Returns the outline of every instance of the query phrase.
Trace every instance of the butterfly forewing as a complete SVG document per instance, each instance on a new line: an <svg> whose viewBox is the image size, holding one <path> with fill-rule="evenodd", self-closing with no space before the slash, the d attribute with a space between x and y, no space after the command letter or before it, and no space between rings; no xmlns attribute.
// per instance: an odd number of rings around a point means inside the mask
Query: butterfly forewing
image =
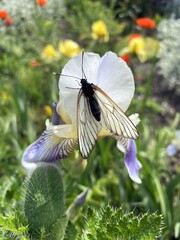
<svg viewBox="0 0 180 240"><path fill-rule="evenodd" d="M82 90L82 88L79 92L78 97L78 110L77 114L78 124L78 132L79 146L81 154L83 158L87 158L90 152L94 146L98 136L98 132L99 133L101 129L101 125L93 116L90 107L88 98L86 98Z"/></svg>
<svg viewBox="0 0 180 240"><path fill-rule="evenodd" d="M136 127L134 125L117 104L113 102L113 101L104 91L97 87L98 86L93 85L94 92L94 96L95 96L98 102L101 112L101 123L102 127L110 131L110 132L116 136L127 138L136 139L139 137Z"/></svg>

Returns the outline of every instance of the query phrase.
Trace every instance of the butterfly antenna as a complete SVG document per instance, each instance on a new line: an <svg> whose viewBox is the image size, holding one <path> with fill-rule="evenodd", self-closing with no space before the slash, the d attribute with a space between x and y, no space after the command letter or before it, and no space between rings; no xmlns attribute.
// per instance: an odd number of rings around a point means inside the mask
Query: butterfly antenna
<svg viewBox="0 0 180 240"><path fill-rule="evenodd" d="M73 78L80 80L82 79L79 78L74 76L62 74L58 74L61 76L63 76Z"/></svg>
<svg viewBox="0 0 180 240"><path fill-rule="evenodd" d="M83 66L84 60L84 51L82 51L82 78L83 80L83 75L87 81L87 78L84 71L84 64Z"/></svg>

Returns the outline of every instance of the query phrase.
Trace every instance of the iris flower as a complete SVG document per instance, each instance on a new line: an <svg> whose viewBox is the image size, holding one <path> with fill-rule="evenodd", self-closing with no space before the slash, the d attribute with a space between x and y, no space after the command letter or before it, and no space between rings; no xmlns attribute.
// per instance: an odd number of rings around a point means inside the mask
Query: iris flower
<svg viewBox="0 0 180 240"><path fill-rule="evenodd" d="M78 147L77 132L77 100L79 89L81 88L80 83L76 78L81 79L82 77L82 54L80 54L70 59L63 69L59 80L60 100L57 104L54 105L54 112L52 122L48 120L46 122L46 129L39 139L37 140L27 148L23 156L22 161L23 166L29 170L33 169L39 164L46 163L53 164L63 156L62 152L68 155L73 150ZM107 52L104 56L100 57L98 54L90 53L84 53L83 70L89 83L92 83L100 88L125 112L128 108L134 94L134 79L131 70L124 61L115 54L111 52ZM125 164L131 179L138 183L142 182L138 176L141 165L136 156L136 148L134 140L130 140L122 137L117 139L118 141L118 148L125 153ZM99 134L100 138L108 135L113 136L111 133L104 129L103 128ZM138 114L129 117L136 126L139 121ZM125 142L127 146L127 150L123 148ZM68 76L76 77L74 79Z"/></svg>

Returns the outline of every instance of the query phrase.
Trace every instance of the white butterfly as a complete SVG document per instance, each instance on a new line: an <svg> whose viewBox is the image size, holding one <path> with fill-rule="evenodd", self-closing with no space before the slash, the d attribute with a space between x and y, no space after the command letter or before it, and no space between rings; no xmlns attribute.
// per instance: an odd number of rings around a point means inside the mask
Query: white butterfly
<svg viewBox="0 0 180 240"><path fill-rule="evenodd" d="M98 134L101 130L103 128L107 129L111 133L124 144L125 150L127 147L127 141L123 141L122 142L123 138L137 139L139 135L137 129L131 121L116 103L101 89L93 84L88 83L86 79L81 79L82 86L80 90L78 95L77 108L77 120L78 134L79 146L80 152L83 158L87 158L90 152L94 146L98 136Z"/></svg>

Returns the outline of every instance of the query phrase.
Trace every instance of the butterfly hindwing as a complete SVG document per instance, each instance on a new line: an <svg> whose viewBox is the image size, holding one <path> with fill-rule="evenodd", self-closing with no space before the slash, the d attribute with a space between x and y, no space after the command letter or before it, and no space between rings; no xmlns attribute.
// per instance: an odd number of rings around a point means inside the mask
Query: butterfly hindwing
<svg viewBox="0 0 180 240"><path fill-rule="evenodd" d="M116 103L102 90L98 87L94 85L93 84L94 91L94 95L98 102L101 112L101 123L102 127L110 131L113 135L121 137L133 139L137 139L138 137L138 133L136 128L129 118L126 115Z"/></svg>
<svg viewBox="0 0 180 240"><path fill-rule="evenodd" d="M77 117L78 121L78 134L79 146L81 154L83 158L87 158L90 152L94 146L98 136L98 132L99 133L101 129L101 125L93 116L90 107L88 98L86 98L81 88L78 95L78 101L77 105L78 107Z"/></svg>

